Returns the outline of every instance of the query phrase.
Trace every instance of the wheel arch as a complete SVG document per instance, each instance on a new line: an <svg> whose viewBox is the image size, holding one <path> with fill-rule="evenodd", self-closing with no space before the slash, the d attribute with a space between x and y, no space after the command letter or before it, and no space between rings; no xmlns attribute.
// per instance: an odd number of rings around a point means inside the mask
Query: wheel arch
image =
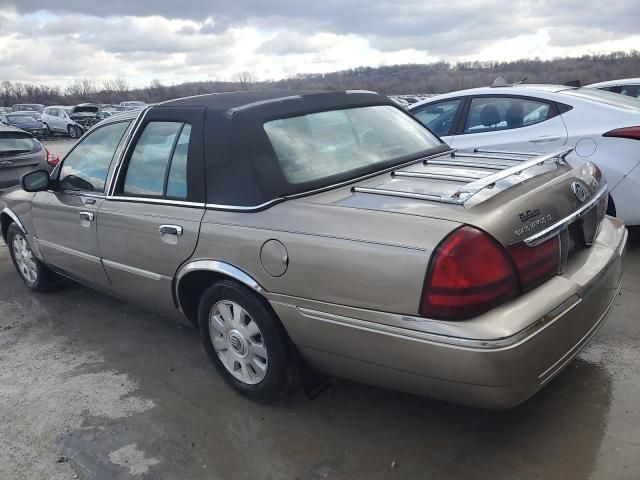
<svg viewBox="0 0 640 480"><path fill-rule="evenodd" d="M180 268L174 282L174 299L179 309L191 323L197 326L198 305L204 291L211 285L220 280L227 279L234 280L244 285L252 290L271 308L264 296L265 290L258 281L242 270L228 263L214 260L198 260L186 264Z"/></svg>
<svg viewBox="0 0 640 480"><path fill-rule="evenodd" d="M4 240L6 244L7 236L7 232L10 224L14 223L26 234L26 230L15 213L8 208L5 207L0 213L0 228L3 240Z"/></svg>

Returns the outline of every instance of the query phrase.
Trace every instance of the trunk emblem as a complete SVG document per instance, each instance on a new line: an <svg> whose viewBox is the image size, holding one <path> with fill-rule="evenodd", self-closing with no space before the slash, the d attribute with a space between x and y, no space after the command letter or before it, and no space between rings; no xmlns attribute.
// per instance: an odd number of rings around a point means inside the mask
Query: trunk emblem
<svg viewBox="0 0 640 480"><path fill-rule="evenodd" d="M571 188L574 194L578 200L582 203L583 203L591 196L588 192L582 185L577 182L573 182L571 185Z"/></svg>
<svg viewBox="0 0 640 480"><path fill-rule="evenodd" d="M520 220L523 222L540 215L540 210L538 209L531 209L519 214Z"/></svg>

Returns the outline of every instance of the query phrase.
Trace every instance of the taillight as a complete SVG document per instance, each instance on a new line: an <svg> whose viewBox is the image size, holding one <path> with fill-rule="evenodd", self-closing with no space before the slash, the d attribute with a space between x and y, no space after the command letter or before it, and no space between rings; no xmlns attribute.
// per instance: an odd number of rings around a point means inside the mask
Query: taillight
<svg viewBox="0 0 640 480"><path fill-rule="evenodd" d="M640 140L640 126L634 126L628 127L615 129L607 132L602 135L605 137L613 137L633 139Z"/></svg>
<svg viewBox="0 0 640 480"><path fill-rule="evenodd" d="M519 292L517 279L511 261L503 247L494 239L487 234L469 226L464 226L451 233L440 245L432 256L426 277L420 311L421 316L438 319L464 319L479 315L516 296Z"/></svg>
<svg viewBox="0 0 640 480"><path fill-rule="evenodd" d="M60 160L59 155L51 152L45 147L46 160L49 165L53 167L56 167L60 162Z"/></svg>
<svg viewBox="0 0 640 480"><path fill-rule="evenodd" d="M508 248L509 253L515 265L523 292L529 291L543 283L558 273L560 264L560 240L558 235L538 245L531 247L522 242L513 245Z"/></svg>

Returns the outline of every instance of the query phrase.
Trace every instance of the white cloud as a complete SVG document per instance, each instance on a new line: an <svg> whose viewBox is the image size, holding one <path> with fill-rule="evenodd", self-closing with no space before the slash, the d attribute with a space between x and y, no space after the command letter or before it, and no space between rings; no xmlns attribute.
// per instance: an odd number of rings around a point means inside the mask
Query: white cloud
<svg viewBox="0 0 640 480"><path fill-rule="evenodd" d="M83 0L0 0L0 80L67 83L78 77L89 77L98 81L123 76L133 85L144 84L157 77L165 84L193 80L227 79L239 71L250 71L260 79L275 79L296 74L338 70L351 67L428 62L438 60L511 60L524 57L546 58L638 48L640 13L632 1L610 0L605 8L591 0L540 1L518 0L431 0L377 0L367 4L354 0L300 0L294 3L288 0L230 2L219 0L157 0L153 3L122 0L95 2Z"/></svg>

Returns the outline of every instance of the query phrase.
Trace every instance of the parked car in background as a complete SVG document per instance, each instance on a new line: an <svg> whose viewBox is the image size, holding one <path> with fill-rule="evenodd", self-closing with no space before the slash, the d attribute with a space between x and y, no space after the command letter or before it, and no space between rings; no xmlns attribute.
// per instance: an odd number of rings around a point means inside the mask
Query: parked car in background
<svg viewBox="0 0 640 480"><path fill-rule="evenodd" d="M576 88L564 86L519 84L502 87L489 87L459 91L437 96L410 106L408 110L452 147L464 149L473 148L514 151L547 152L565 146L573 147L574 151L569 158L593 161L603 170L608 182L612 200L609 204L609 213L617 216L630 225L640 225L640 155L640 101L623 96L590 88Z"/></svg>
<svg viewBox="0 0 640 480"><path fill-rule="evenodd" d="M94 104L81 104L74 107L54 106L45 108L42 116L42 120L48 130L51 134L56 133L68 134L72 138L78 138L87 130L102 120L111 116L111 113Z"/></svg>
<svg viewBox="0 0 640 480"><path fill-rule="evenodd" d="M123 101L115 108L119 111L127 111L138 110L146 106L145 102L139 101Z"/></svg>
<svg viewBox="0 0 640 480"><path fill-rule="evenodd" d="M621 220L605 216L608 186L599 169L590 162L567 162L568 147L544 155L455 153L413 117L386 97L369 92L242 92L179 99L108 119L92 128L71 150L54 173L34 172L22 177L22 189L0 196L0 226L15 265L25 284L36 292L50 288L61 274L173 317L182 315L199 327L205 349L222 377L243 395L261 401L273 401L290 392L308 365L333 375L475 406L505 409L527 399L563 369L603 324L620 288L627 233Z"/></svg>
<svg viewBox="0 0 640 480"><path fill-rule="evenodd" d="M31 112L21 111L4 114L0 114L0 120L3 124L13 126L26 131L38 138L42 138L48 135L45 125Z"/></svg>
<svg viewBox="0 0 640 480"><path fill-rule="evenodd" d="M15 104L11 107L13 112L32 112L36 118L40 119L39 118L45 107L41 104Z"/></svg>
<svg viewBox="0 0 640 480"><path fill-rule="evenodd" d="M50 154L42 144L30 134L24 131L14 127L5 125L0 125L0 190L2 190L19 184L19 180L24 174L34 170L42 170L50 172L58 163L59 159L56 155Z"/></svg>
<svg viewBox="0 0 640 480"><path fill-rule="evenodd" d="M627 79L613 80L586 85L590 88L594 88L628 96L635 98L640 99L640 78L629 78Z"/></svg>

